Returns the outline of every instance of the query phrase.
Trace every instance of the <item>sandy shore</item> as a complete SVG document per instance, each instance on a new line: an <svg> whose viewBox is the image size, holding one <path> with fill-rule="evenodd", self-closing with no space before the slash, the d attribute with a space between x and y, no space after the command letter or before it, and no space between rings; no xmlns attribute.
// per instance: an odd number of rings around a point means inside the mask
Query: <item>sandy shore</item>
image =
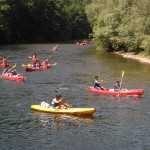
<svg viewBox="0 0 150 150"><path fill-rule="evenodd" d="M125 58L135 59L136 60L142 63L146 63L150 64L150 56L140 55L138 53L138 55L132 52L128 53L122 52L114 52L114 54L117 54L123 56Z"/></svg>

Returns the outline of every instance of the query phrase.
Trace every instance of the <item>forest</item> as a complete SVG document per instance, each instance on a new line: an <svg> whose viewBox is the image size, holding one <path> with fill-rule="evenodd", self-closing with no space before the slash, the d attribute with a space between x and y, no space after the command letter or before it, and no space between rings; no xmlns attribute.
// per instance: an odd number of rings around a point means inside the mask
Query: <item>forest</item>
<svg viewBox="0 0 150 150"><path fill-rule="evenodd" d="M89 33L92 32L91 28L86 16L85 11L85 5L89 3L89 0L0 0L0 38L1 36L0 44L26 43L41 42L46 42L63 41L72 39L87 38Z"/></svg>
<svg viewBox="0 0 150 150"><path fill-rule="evenodd" d="M146 54L150 54L150 1L148 0L96 0L92 0L91 3L86 6L86 13L91 26L93 30L93 34L92 35L94 38L97 44L101 44L103 47L107 48L108 51L116 51L120 50L139 53L139 52L143 52Z"/></svg>
<svg viewBox="0 0 150 150"><path fill-rule="evenodd" d="M56 42L79 39L88 38L94 38L96 44L104 47L108 51L120 51L120 50L132 52L143 52L150 55L150 0L83 0L0 0L0 38L1 36L0 44L28 43L43 42Z"/></svg>

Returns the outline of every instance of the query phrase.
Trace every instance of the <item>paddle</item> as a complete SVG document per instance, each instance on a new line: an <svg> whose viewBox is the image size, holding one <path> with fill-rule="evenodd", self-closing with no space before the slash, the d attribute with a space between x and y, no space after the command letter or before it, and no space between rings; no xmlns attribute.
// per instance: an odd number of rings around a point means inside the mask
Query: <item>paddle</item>
<svg viewBox="0 0 150 150"><path fill-rule="evenodd" d="M120 86L119 90L118 95L119 96L122 84L122 82L124 75L124 71L122 71L121 81L120 82Z"/></svg>
<svg viewBox="0 0 150 150"><path fill-rule="evenodd" d="M51 55L49 55L42 63L41 65L43 65L45 61L51 57L53 56Z"/></svg>
<svg viewBox="0 0 150 150"><path fill-rule="evenodd" d="M12 69L16 67L16 63L14 66L7 71L7 73L11 71Z"/></svg>
<svg viewBox="0 0 150 150"><path fill-rule="evenodd" d="M122 75L120 85L120 89L121 89L123 77L124 77L124 71L122 71Z"/></svg>
<svg viewBox="0 0 150 150"><path fill-rule="evenodd" d="M52 64L50 64L54 66L58 64L56 63Z"/></svg>

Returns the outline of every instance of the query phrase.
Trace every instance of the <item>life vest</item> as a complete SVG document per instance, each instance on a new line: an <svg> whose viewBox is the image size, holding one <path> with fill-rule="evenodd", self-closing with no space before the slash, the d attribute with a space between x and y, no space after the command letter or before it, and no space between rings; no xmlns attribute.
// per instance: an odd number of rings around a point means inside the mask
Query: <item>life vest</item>
<svg viewBox="0 0 150 150"><path fill-rule="evenodd" d="M8 63L6 59L5 60L4 59L2 63L4 66L8 66Z"/></svg>
<svg viewBox="0 0 150 150"><path fill-rule="evenodd" d="M33 58L32 61L33 63L37 63L38 61L38 59L37 58Z"/></svg>

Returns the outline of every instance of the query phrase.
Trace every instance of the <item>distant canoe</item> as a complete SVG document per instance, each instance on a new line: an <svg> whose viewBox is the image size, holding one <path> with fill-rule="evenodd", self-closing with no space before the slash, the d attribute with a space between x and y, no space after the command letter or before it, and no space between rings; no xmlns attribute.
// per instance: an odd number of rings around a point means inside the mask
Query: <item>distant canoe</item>
<svg viewBox="0 0 150 150"><path fill-rule="evenodd" d="M48 69L52 67L52 65L50 64L46 65L43 65L38 68L30 67L25 67L25 70L26 72L37 71L39 70L40 71L44 69Z"/></svg>

